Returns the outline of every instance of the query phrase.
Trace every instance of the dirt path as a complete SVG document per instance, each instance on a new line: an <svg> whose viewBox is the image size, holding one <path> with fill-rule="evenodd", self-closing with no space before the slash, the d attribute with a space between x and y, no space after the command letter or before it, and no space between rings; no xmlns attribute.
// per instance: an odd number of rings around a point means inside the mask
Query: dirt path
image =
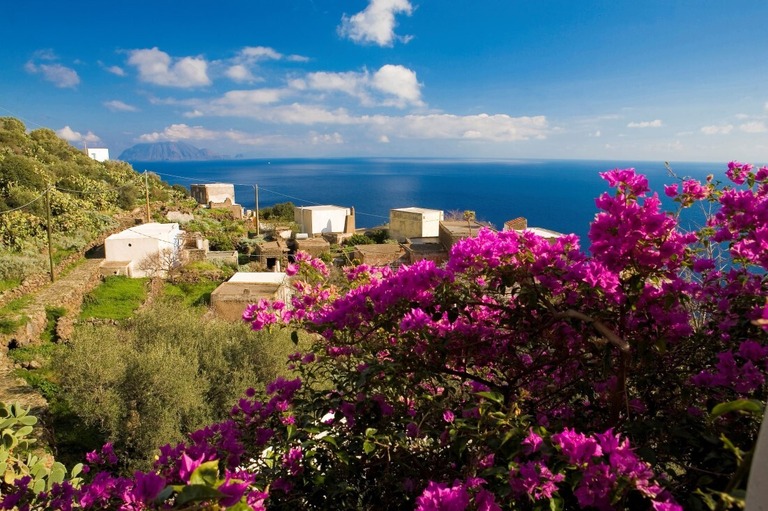
<svg viewBox="0 0 768 511"><path fill-rule="evenodd" d="M95 256L84 260L57 278L55 282L44 286L32 293L33 300L22 312L31 319L26 325L13 334L4 336L3 343L5 347L15 347L38 343L41 335L46 326L46 307L64 307L68 312L58 321L57 330L58 337L65 340L71 336L74 320L79 313L84 295L100 283L99 265L103 259ZM15 376L13 362L8 358L7 353L1 353L0 358L0 401L9 403L16 402L25 407L31 407L35 415L42 419L47 413L47 403L43 397L33 389L22 379Z"/></svg>

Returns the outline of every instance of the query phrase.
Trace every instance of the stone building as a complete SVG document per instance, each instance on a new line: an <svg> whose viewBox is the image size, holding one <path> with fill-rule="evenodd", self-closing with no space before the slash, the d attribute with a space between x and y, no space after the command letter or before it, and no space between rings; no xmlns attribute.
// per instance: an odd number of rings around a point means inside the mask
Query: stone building
<svg viewBox="0 0 768 511"><path fill-rule="evenodd" d="M393 243L379 244L355 245L354 249L353 258L361 262L359 263L375 266L385 266L403 261L405 254L405 249L398 244Z"/></svg>
<svg viewBox="0 0 768 511"><path fill-rule="evenodd" d="M224 209L229 211L234 219L240 219L244 218L244 212L242 206L236 203L235 196L234 185L226 183L212 183L208 184L192 184L190 187L190 194L199 204L204 205L212 209Z"/></svg>
<svg viewBox="0 0 768 511"><path fill-rule="evenodd" d="M390 237L399 241L402 241L407 238L421 238L438 236L439 230L439 225L444 216L442 210L437 210L414 207L409 207L405 208L390 209L389 233Z"/></svg>
<svg viewBox="0 0 768 511"><path fill-rule="evenodd" d="M215 315L223 319L234 321L241 321L243 312L248 305L257 302L261 299L289 301L291 296L291 290L288 277L285 273L273 272L237 272L228 281L221 284L211 293L211 306Z"/></svg>
<svg viewBox="0 0 768 511"><path fill-rule="evenodd" d="M296 251L302 251L308 253L314 257L318 257L321 255L330 251L330 243L322 237L312 238L303 238L297 237L293 242L293 246Z"/></svg>
<svg viewBox="0 0 768 511"><path fill-rule="evenodd" d="M456 242L462 239L476 236L479 231L485 225L473 220L470 221L462 220L440 222L439 229L439 237L440 243L448 252Z"/></svg>
<svg viewBox="0 0 768 511"><path fill-rule="evenodd" d="M285 266L287 262L287 256L289 249L286 243L281 237L273 241L264 241L257 244L253 249L253 255L258 262L266 269L280 271L280 268Z"/></svg>

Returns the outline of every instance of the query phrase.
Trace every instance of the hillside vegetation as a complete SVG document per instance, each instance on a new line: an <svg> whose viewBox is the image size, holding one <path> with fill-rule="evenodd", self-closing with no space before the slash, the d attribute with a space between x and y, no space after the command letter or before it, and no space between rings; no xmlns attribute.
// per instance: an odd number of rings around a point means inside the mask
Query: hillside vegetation
<svg viewBox="0 0 768 511"><path fill-rule="evenodd" d="M185 192L180 188L171 187L152 174L146 177L138 173L127 163L116 161L97 162L59 138L51 129L38 129L28 132L21 121L8 117L0 117L0 281L19 283L31 274L45 271L47 263L47 205L50 204L53 260L59 260L69 254L81 250L101 233L114 228L117 224L115 217L130 211L145 201L145 182L148 187L150 201L164 201L183 197Z"/></svg>

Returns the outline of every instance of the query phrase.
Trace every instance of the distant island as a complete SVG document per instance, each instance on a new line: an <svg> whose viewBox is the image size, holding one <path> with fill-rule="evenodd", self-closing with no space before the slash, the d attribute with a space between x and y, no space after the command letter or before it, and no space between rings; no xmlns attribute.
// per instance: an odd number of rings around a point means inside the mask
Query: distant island
<svg viewBox="0 0 768 511"><path fill-rule="evenodd" d="M221 159L227 157L213 153L207 149L200 149L184 142L159 142L155 143L143 143L137 144L123 151L117 159L124 161L181 161L204 160Z"/></svg>

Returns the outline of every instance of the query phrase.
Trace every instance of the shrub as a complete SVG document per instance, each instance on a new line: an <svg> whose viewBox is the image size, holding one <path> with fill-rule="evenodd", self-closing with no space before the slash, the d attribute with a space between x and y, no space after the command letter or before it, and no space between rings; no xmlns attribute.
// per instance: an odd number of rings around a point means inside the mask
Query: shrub
<svg viewBox="0 0 768 511"><path fill-rule="evenodd" d="M89 326L78 328L71 344L59 358L57 366L63 397L86 426L96 427L115 448L123 460L123 467L147 468L156 448L164 443L181 441L186 434L212 420L221 420L248 387L265 383L284 371L284 360L292 346L286 334L275 336L251 331L247 325L203 321L198 312L179 306L175 300L158 302L121 326Z"/></svg>

